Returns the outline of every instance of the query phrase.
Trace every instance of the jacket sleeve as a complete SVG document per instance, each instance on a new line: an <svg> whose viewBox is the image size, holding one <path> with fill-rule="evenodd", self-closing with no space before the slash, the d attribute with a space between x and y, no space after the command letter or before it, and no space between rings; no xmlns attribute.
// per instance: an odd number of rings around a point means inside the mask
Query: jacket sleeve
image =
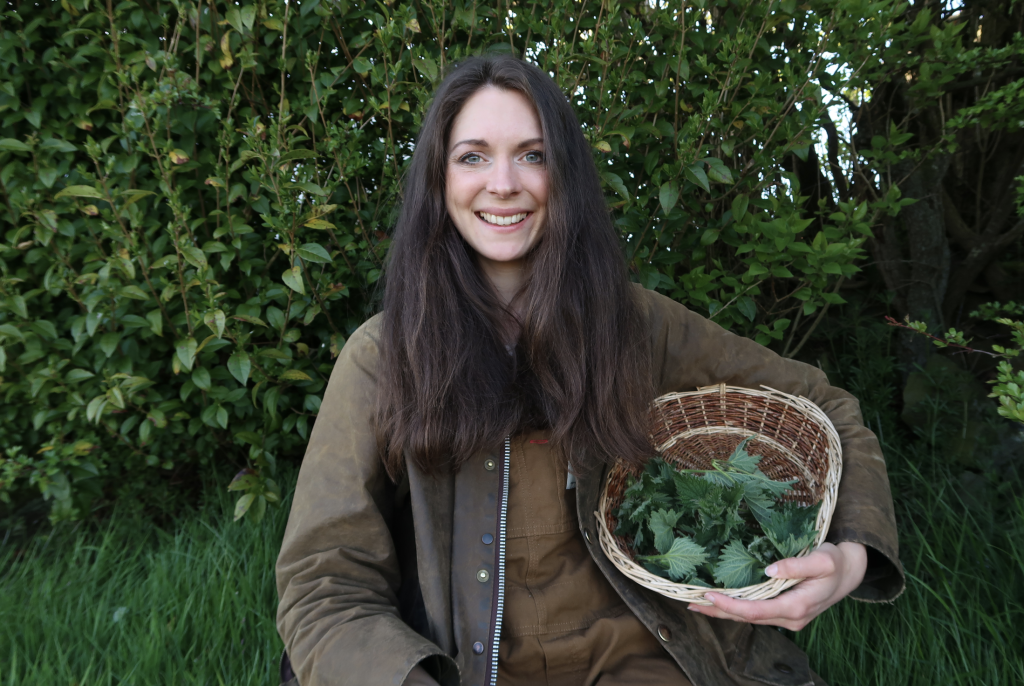
<svg viewBox="0 0 1024 686"><path fill-rule="evenodd" d="M417 663L442 651L403 622L398 610L399 564L389 528L394 491L379 459L371 419L374 398L377 347L367 323L352 335L341 353L333 371L303 461L276 569L279 600L277 625L301 686L386 684L400 686Z"/></svg>
<svg viewBox="0 0 1024 686"><path fill-rule="evenodd" d="M767 386L786 393L805 397L819 406L828 416L839 434L843 453L843 471L827 540L836 543L846 541L863 543L868 551L868 567L863 583L850 594L857 599L877 602L894 600L905 586L904 572L898 558L898 540L893 506L885 464L877 438L863 423L858 400L845 391L830 385L825 374L815 367L782 357L753 341L731 333L664 296L648 291L649 313L652 319L654 364L660 394L722 383L751 388Z"/></svg>

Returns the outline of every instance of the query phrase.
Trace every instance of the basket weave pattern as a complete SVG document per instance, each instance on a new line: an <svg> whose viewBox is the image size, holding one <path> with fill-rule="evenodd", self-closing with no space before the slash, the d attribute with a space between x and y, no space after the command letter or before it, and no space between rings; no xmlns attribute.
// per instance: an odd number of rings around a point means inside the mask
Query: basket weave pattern
<svg viewBox="0 0 1024 686"><path fill-rule="evenodd" d="M822 502L815 524L817 535L813 544L798 555L804 556L824 541L835 505L841 470L841 448L838 435L828 417L811 401L767 388L762 390L720 385L691 392L666 394L655 400L651 414L652 442L659 455L676 468L709 469L713 460L726 461L740 442L750 436L754 437L746 448L750 454L763 456L758 468L773 480L799 479L784 499L806 505ZM618 527L613 513L621 503L629 476L639 476L640 469L616 465L609 471L597 513L600 546L613 564L629 578L643 586L675 600L710 606L703 596L709 588L678 583L652 574L635 562L626 540L611 533ZM714 589L720 593L747 600L770 599L799 582L795 579L770 579L765 582L739 589Z"/></svg>

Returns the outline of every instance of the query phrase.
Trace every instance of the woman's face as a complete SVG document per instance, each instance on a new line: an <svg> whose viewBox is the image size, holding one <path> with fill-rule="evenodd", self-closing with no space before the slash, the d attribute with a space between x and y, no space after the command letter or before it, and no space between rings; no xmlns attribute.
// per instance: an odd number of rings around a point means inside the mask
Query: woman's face
<svg viewBox="0 0 1024 686"><path fill-rule="evenodd" d="M541 127L536 111L528 99L520 93L486 86L469 98L455 119L449 140L446 182L446 207L457 229L478 255L484 272L493 277L495 272L521 266L521 261L537 241L543 229L548 191L548 181Z"/></svg>

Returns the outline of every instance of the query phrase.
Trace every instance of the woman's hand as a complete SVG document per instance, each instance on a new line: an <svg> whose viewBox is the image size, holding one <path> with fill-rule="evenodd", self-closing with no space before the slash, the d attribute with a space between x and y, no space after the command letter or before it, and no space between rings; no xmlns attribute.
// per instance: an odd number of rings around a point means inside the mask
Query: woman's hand
<svg viewBox="0 0 1024 686"><path fill-rule="evenodd" d="M805 557L780 560L765 569L769 577L804 580L791 589L770 600L752 601L735 599L720 593L709 592L704 595L714 606L689 605L688 609L707 616L744 622L779 626L795 631L802 629L813 619L854 590L863 580L867 564L866 548L860 543L842 542L837 545L825 543Z"/></svg>

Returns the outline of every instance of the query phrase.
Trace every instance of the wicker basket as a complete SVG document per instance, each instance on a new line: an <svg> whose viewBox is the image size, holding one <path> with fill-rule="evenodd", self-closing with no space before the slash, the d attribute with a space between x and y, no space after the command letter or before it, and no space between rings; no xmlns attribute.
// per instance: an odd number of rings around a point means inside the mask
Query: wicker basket
<svg viewBox="0 0 1024 686"><path fill-rule="evenodd" d="M784 499L807 505L822 502L815 525L818 534L813 544L799 554L804 555L823 542L834 510L841 471L841 449L838 435L828 417L810 401L767 388L762 391L719 384L692 392L666 394L655 400L652 410L652 442L661 457L678 468L709 469L712 459L727 460L742 439L754 436L747 448L749 453L763 456L758 468L774 480L799 479ZM617 465L608 472L597 515L600 545L613 564L629 578L646 587L672 599L704 605L711 605L703 597L706 587L676 583L651 573L635 562L625 539L611 534L618 526L613 513L619 506L630 475L637 476L640 470ZM795 579L770 579L765 582L737 589L713 589L736 598L758 600L771 598L799 582Z"/></svg>

